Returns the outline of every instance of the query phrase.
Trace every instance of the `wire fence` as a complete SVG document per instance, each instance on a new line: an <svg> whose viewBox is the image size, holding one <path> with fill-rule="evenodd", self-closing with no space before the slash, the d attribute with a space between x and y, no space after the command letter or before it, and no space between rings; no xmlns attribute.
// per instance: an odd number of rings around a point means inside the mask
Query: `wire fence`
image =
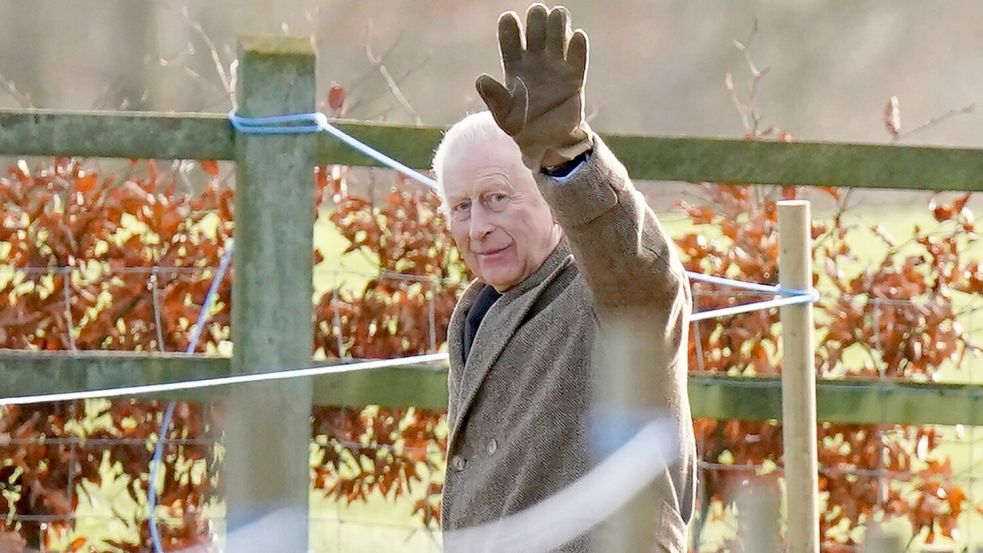
<svg viewBox="0 0 983 553"><path fill-rule="evenodd" d="M861 551L862 533L855 529L872 523L893 522L892 531L904 537L904 551L941 552L983 551L983 492L977 472L981 469L980 456L983 451L980 429L974 426L840 425L820 422L819 466L825 551ZM714 504L698 513L692 544L700 551L733 550L742 525L740 510L733 502L742 487L783 475L780 458L763 456L753 443L760 440L766 449L781 450L780 425L775 421L752 422L720 421L704 432L697 431L701 501ZM836 303L860 302L868 312L865 324L879 331L871 333L869 347L875 353L883 351L887 341L898 339L884 321L901 312L916 315L932 308L931 301L894 299L843 293L824 297L817 303L817 339L822 349L826 330L822 318ZM850 366L874 366L860 375L892 380L906 376L885 371L886 360L859 347L833 368L816 362L827 378L851 377ZM970 354L947 361L937 373L919 377L977 384L982 364L979 355ZM703 332L721 332L711 325L697 323L692 326L691 339L697 347L696 355L691 357L691 371L712 373L717 369L705 362L714 355L699 349ZM723 297L753 298L754 293L696 289L694 295L696 306L705 300L716 306ZM962 326L972 329L982 302L972 297L957 313ZM851 443L840 438L841 433L871 433L874 439ZM892 465L901 447L907 448L904 469ZM726 446L737 446L744 441L749 450L742 455ZM741 432L734 440L722 440L718 437L729 432ZM860 445L872 451L855 451ZM978 341L971 331L968 341Z"/></svg>
<svg viewBox="0 0 983 553"><path fill-rule="evenodd" d="M53 412L71 423L60 428L61 433L41 430L27 435L0 432L0 458L9 460L36 446L50 447L65 465L62 496L79 507L62 513L2 512L0 516L10 527L27 525L42 533L58 523L72 523L78 533L103 531L102 539L139 535L146 518L137 503L142 496L130 490L140 482L127 482L121 467L111 465L122 460L144 467L149 465L156 434L149 431L144 435L111 434L96 421L113 413L114 406L138 403L95 400L57 405ZM859 495L874 494L873 511L890 511L889 499L910 496L927 480L939 480L938 492L926 502L908 504L924 511L938 532L948 505L957 507L955 538L941 538L911 551L971 551L983 541L983 492L977 470L983 468L981 433L976 427L932 427L936 434L931 448L918 442L918 431L891 425L876 426L878 459L884 459L897 438L925 452L912 452L918 464L901 470L884 465L856 463L823 464L820 475L829 482L842 481ZM419 503L438 504L443 467L443 451L433 443L418 451L433 462L417 481L399 483L405 492L356 497L334 490L328 481L312 504L312 546L314 551L364 551L374 550L426 552L440 551L439 533L434 522L424 523ZM325 344L334 343L334 352L351 353L355 337L345 334L353 316L344 299L353 301L368 280L416 287L426 307L421 331L425 351L435 351L446 339L446 313L441 313L436 288L455 296L465 283L446 279L438 281L425 276L343 270L319 266L315 268L316 278L332 277L338 283L314 300L328 306L314 323L324 331L319 356L333 354ZM215 269L208 267L126 267L48 268L18 268L15 272L36 277L28 286L39 286L44 277L63 275L58 288L48 282L46 293L60 295L64 304L59 311L65 319L66 350L79 351L78 338L94 315L72 316L73 297L81 284L137 275L145 280L145 299L151 307L146 330L156 337L155 349L176 341L164 333L164 280L174 274L195 275L206 281ZM733 506L729 480L781 474L780 464L770 458L748 463L737 461L733 451L719 451L719 444L700 439L697 444L703 496L697 510L698 550L713 551L730 548L741 524ZM205 422L199 434L173 427L166 446L169 465L186 464L171 477L192 480L206 478L209 470L201 459L181 457L195 449L192 457L213 455L220 429L209 405L195 405ZM415 451L404 443L380 444L315 430L312 452L335 448L357 465L362 454L375 461L380 450ZM882 328L881 318L893 311L926 309L925 302L874 298L859 295L825 298L819 303L849 300L868 301L874 328ZM754 292L695 288L694 301L699 308L705 301L716 306L722 298L742 302L762 298ZM691 370L711 373L711 352L699 351L703 332L719 332L715 322L692 323L691 335L697 350ZM194 522L212 534L220 533L224 522L219 500L207 497ZM977 383L980 361L973 355L944 368L942 378ZM32 492L12 485L21 474L8 473L0 483L4 495L15 496ZM391 413L355 408L340 408L335 416L392 417ZM214 347L227 333L227 323L219 316L206 334ZM78 468L82 458L99 458L97 474L83 474ZM964 327L975 330L976 309L966 308L960 313ZM856 544L826 541L827 551L858 551ZM148 429L159 422L160 402L150 402ZM188 515L157 513L161 523L189 521ZM882 335L876 332L871 347L880 351ZM835 439L827 434L825 451L836 447ZM849 541L848 525L842 523L841 541ZM215 314L228 310L227 300L214 307ZM738 421L723 421L716 431L727 432L726 425ZM951 500L954 489L963 495L958 502ZM184 323L182 331L190 334L193 326ZM837 506L823 515L835 518ZM715 492L725 501L713 503ZM746 314L733 317L757 317L762 314ZM936 472L925 471L936 462ZM760 427L778 427L765 421Z"/></svg>
<svg viewBox="0 0 983 553"><path fill-rule="evenodd" d="M77 502L77 508L49 509L42 499L37 505L43 513L3 509L0 519L10 526L44 535L57 524L73 524L79 532L88 530L101 539L138 535L146 516L135 504L146 498L142 491L135 493L131 486L116 484L149 466L163 402L151 402L143 414L145 425L130 433L98 423L100 418L117 415L112 405L143 402L115 402L92 400L57 404L44 417L69 421L55 429L45 424L28 425L29 435L0 432L0 458L13 460L30 448L45 448L44 460L62 465L61 489L45 488L45 493L70 505ZM80 351L78 338L97 317L96 310L113 308L112 304L92 297L90 310L80 318L72 316L75 295L89 285L100 286L136 277L144 281L143 292L131 297L130 301L142 301L152 307L144 317L149 349L168 351L167 344L181 345L172 328L165 331L161 284L170 275L183 274L207 283L216 270L210 267L110 267L99 263L84 267L33 267L12 269L2 278L17 279L29 274L15 288L19 293L62 300L48 309L64 319L64 324L48 326L46 339L54 329L61 332L66 351ZM423 337L416 340L431 352L444 340L447 314L439 313L435 288L454 294L460 283L411 274L376 273L316 267L316 279L330 278L337 284L315 301L324 305L315 324L323 328L318 357L350 357L354 339L345 332L360 325L350 307L358 301L365 282L372 280L404 289L408 286L424 305ZM174 478L189 478L204 471L200 461L178 468L182 450L196 448L196 457L212 456L218 439L210 406L202 405L199 420L207 427L193 436L182 436L180 426L189 420L186 415L171 429L164 451ZM228 297L216 304L206 337L213 350L222 351L222 340L228 338ZM31 480L22 474L4 474L3 492L15 497L32 493L27 487L14 484ZM211 529L222 520L221 509L207 496L200 499L213 503L201 512L200 521ZM189 523L185 516L170 516L158 509L158 520ZM350 439L335 442L355 452L362 446ZM192 307L203 301L187 297L183 303ZM9 408L0 408L3 418L14 418ZM194 329L186 323L179 329L190 336ZM122 460L130 464L122 469L111 465ZM80 466L90 467L88 476L80 473ZM63 276L57 288L51 277ZM15 464L4 462L0 473ZM52 480L48 474L44 482L50 485ZM369 523L350 523L362 527ZM329 344L337 344L332 352Z"/></svg>

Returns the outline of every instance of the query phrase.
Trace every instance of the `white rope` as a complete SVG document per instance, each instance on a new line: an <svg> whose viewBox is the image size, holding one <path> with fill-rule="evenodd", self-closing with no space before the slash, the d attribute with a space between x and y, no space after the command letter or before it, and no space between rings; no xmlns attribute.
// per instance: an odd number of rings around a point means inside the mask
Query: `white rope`
<svg viewBox="0 0 983 553"><path fill-rule="evenodd" d="M665 418L646 423L634 436L583 476L559 492L520 512L481 525L444 532L443 539L446 548L470 551L520 551L524 553L544 553L555 550L584 534L612 515L664 472L665 468L674 460L677 447L672 424ZM224 542L255 545L251 550L260 551L276 549L282 528L300 514L280 509L248 524L230 530ZM182 549L180 553L203 553L209 550L209 544Z"/></svg>
<svg viewBox="0 0 983 553"><path fill-rule="evenodd" d="M193 389L197 389L237 384L271 381L329 374L337 374L382 368L447 361L448 357L447 353L439 353L399 358L368 361L346 364L338 364L260 373L195 380L80 391L41 394L0 398L0 405L27 405L47 402L68 401L86 399L119 397Z"/></svg>

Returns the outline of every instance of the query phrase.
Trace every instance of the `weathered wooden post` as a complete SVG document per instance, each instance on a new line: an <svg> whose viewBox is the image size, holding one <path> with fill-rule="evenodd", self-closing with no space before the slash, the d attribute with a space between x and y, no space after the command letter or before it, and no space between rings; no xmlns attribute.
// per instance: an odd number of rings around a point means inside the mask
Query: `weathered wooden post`
<svg viewBox="0 0 983 553"><path fill-rule="evenodd" d="M780 494L778 489L772 487L762 478L752 478L746 487L740 491L736 500L739 514L738 533L741 553L780 553L783 549L781 545Z"/></svg>
<svg viewBox="0 0 983 553"><path fill-rule="evenodd" d="M312 261L314 210L312 203L316 142L314 135L238 135L236 141L235 242L232 323L233 346L232 374L255 373L310 365L312 352ZM230 391L226 412L226 445L227 551L303 553L308 549L309 453L312 390L309 378L233 387ZM315 55L310 39L278 37L247 37L240 40L239 115L258 117L315 111ZM236 532L261 519L265 522L247 531Z"/></svg>
<svg viewBox="0 0 983 553"><path fill-rule="evenodd" d="M780 307L783 352L782 371L782 395L783 437L788 535L788 553L819 553L817 450L816 424L817 420L814 357L813 321L813 305L807 303ZM811 228L808 202L799 200L778 202L779 250L779 281L782 287L809 291L812 287L811 246Z"/></svg>
<svg viewBox="0 0 983 553"><path fill-rule="evenodd" d="M863 553L901 553L906 550L904 541L899 533L895 531L889 531L879 524L873 523L868 524L866 534L864 538Z"/></svg>

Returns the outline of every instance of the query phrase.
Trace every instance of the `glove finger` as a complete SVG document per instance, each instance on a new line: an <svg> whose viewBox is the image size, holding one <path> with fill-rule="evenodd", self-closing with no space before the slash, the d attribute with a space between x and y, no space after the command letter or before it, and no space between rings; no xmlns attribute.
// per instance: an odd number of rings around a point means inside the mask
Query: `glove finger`
<svg viewBox="0 0 983 553"><path fill-rule="evenodd" d="M477 78L475 86L477 91L489 109L498 124L507 132L506 124L508 116L511 113L514 101L511 95L505 87L492 77L486 74L482 74Z"/></svg>
<svg viewBox="0 0 983 553"><path fill-rule="evenodd" d="M504 71L508 74L513 66L521 60L523 49L522 36L517 14L510 11L502 14L499 19L498 26L498 34L499 44L503 67Z"/></svg>
<svg viewBox="0 0 983 553"><path fill-rule="evenodd" d="M567 56L568 64L578 72L582 80L586 77L586 73L588 60L588 52L589 48L587 36L583 31L578 29L573 34L569 41Z"/></svg>
<svg viewBox="0 0 983 553"><path fill-rule="evenodd" d="M547 11L546 7L542 4L532 4L527 13L526 32L526 47L528 52L540 52L545 49L546 41Z"/></svg>
<svg viewBox="0 0 983 553"><path fill-rule="evenodd" d="M546 35L546 49L547 53L560 59L564 59L566 53L568 41L570 36L569 12L564 6L559 6L552 9L548 17Z"/></svg>

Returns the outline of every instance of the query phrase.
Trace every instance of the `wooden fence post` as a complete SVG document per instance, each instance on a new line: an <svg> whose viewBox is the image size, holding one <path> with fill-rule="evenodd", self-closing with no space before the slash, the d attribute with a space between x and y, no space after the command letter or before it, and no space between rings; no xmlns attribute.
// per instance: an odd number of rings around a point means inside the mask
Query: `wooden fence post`
<svg viewBox="0 0 983 553"><path fill-rule="evenodd" d="M870 523L867 527L866 533L864 537L863 553L903 553L905 550L905 544L902 537L898 532L894 532L887 530L879 524L874 523Z"/></svg>
<svg viewBox="0 0 983 553"><path fill-rule="evenodd" d="M231 373L241 375L310 365L313 345L312 264L314 211L313 191L316 139L313 135L240 135L236 136L235 242L232 323L233 349ZM232 387L226 408L226 470L224 476L227 506L228 551L303 553L308 549L309 454L312 390L310 378ZM239 113L247 118L315 111L315 55L309 39L278 37L249 37L240 39Z"/></svg>
<svg viewBox="0 0 983 553"><path fill-rule="evenodd" d="M789 553L818 553L819 549L816 411L813 323L813 304L798 304L781 307L782 350L782 398L784 459ZM778 202L779 250L779 282L784 287L802 290L812 289L811 244L811 227L808 201L799 200Z"/></svg>
<svg viewBox="0 0 983 553"><path fill-rule="evenodd" d="M781 497L777 487L773 487L763 478L751 478L747 486L740 490L736 499L738 510L738 535L740 544L738 553L778 553L782 552L780 509Z"/></svg>

